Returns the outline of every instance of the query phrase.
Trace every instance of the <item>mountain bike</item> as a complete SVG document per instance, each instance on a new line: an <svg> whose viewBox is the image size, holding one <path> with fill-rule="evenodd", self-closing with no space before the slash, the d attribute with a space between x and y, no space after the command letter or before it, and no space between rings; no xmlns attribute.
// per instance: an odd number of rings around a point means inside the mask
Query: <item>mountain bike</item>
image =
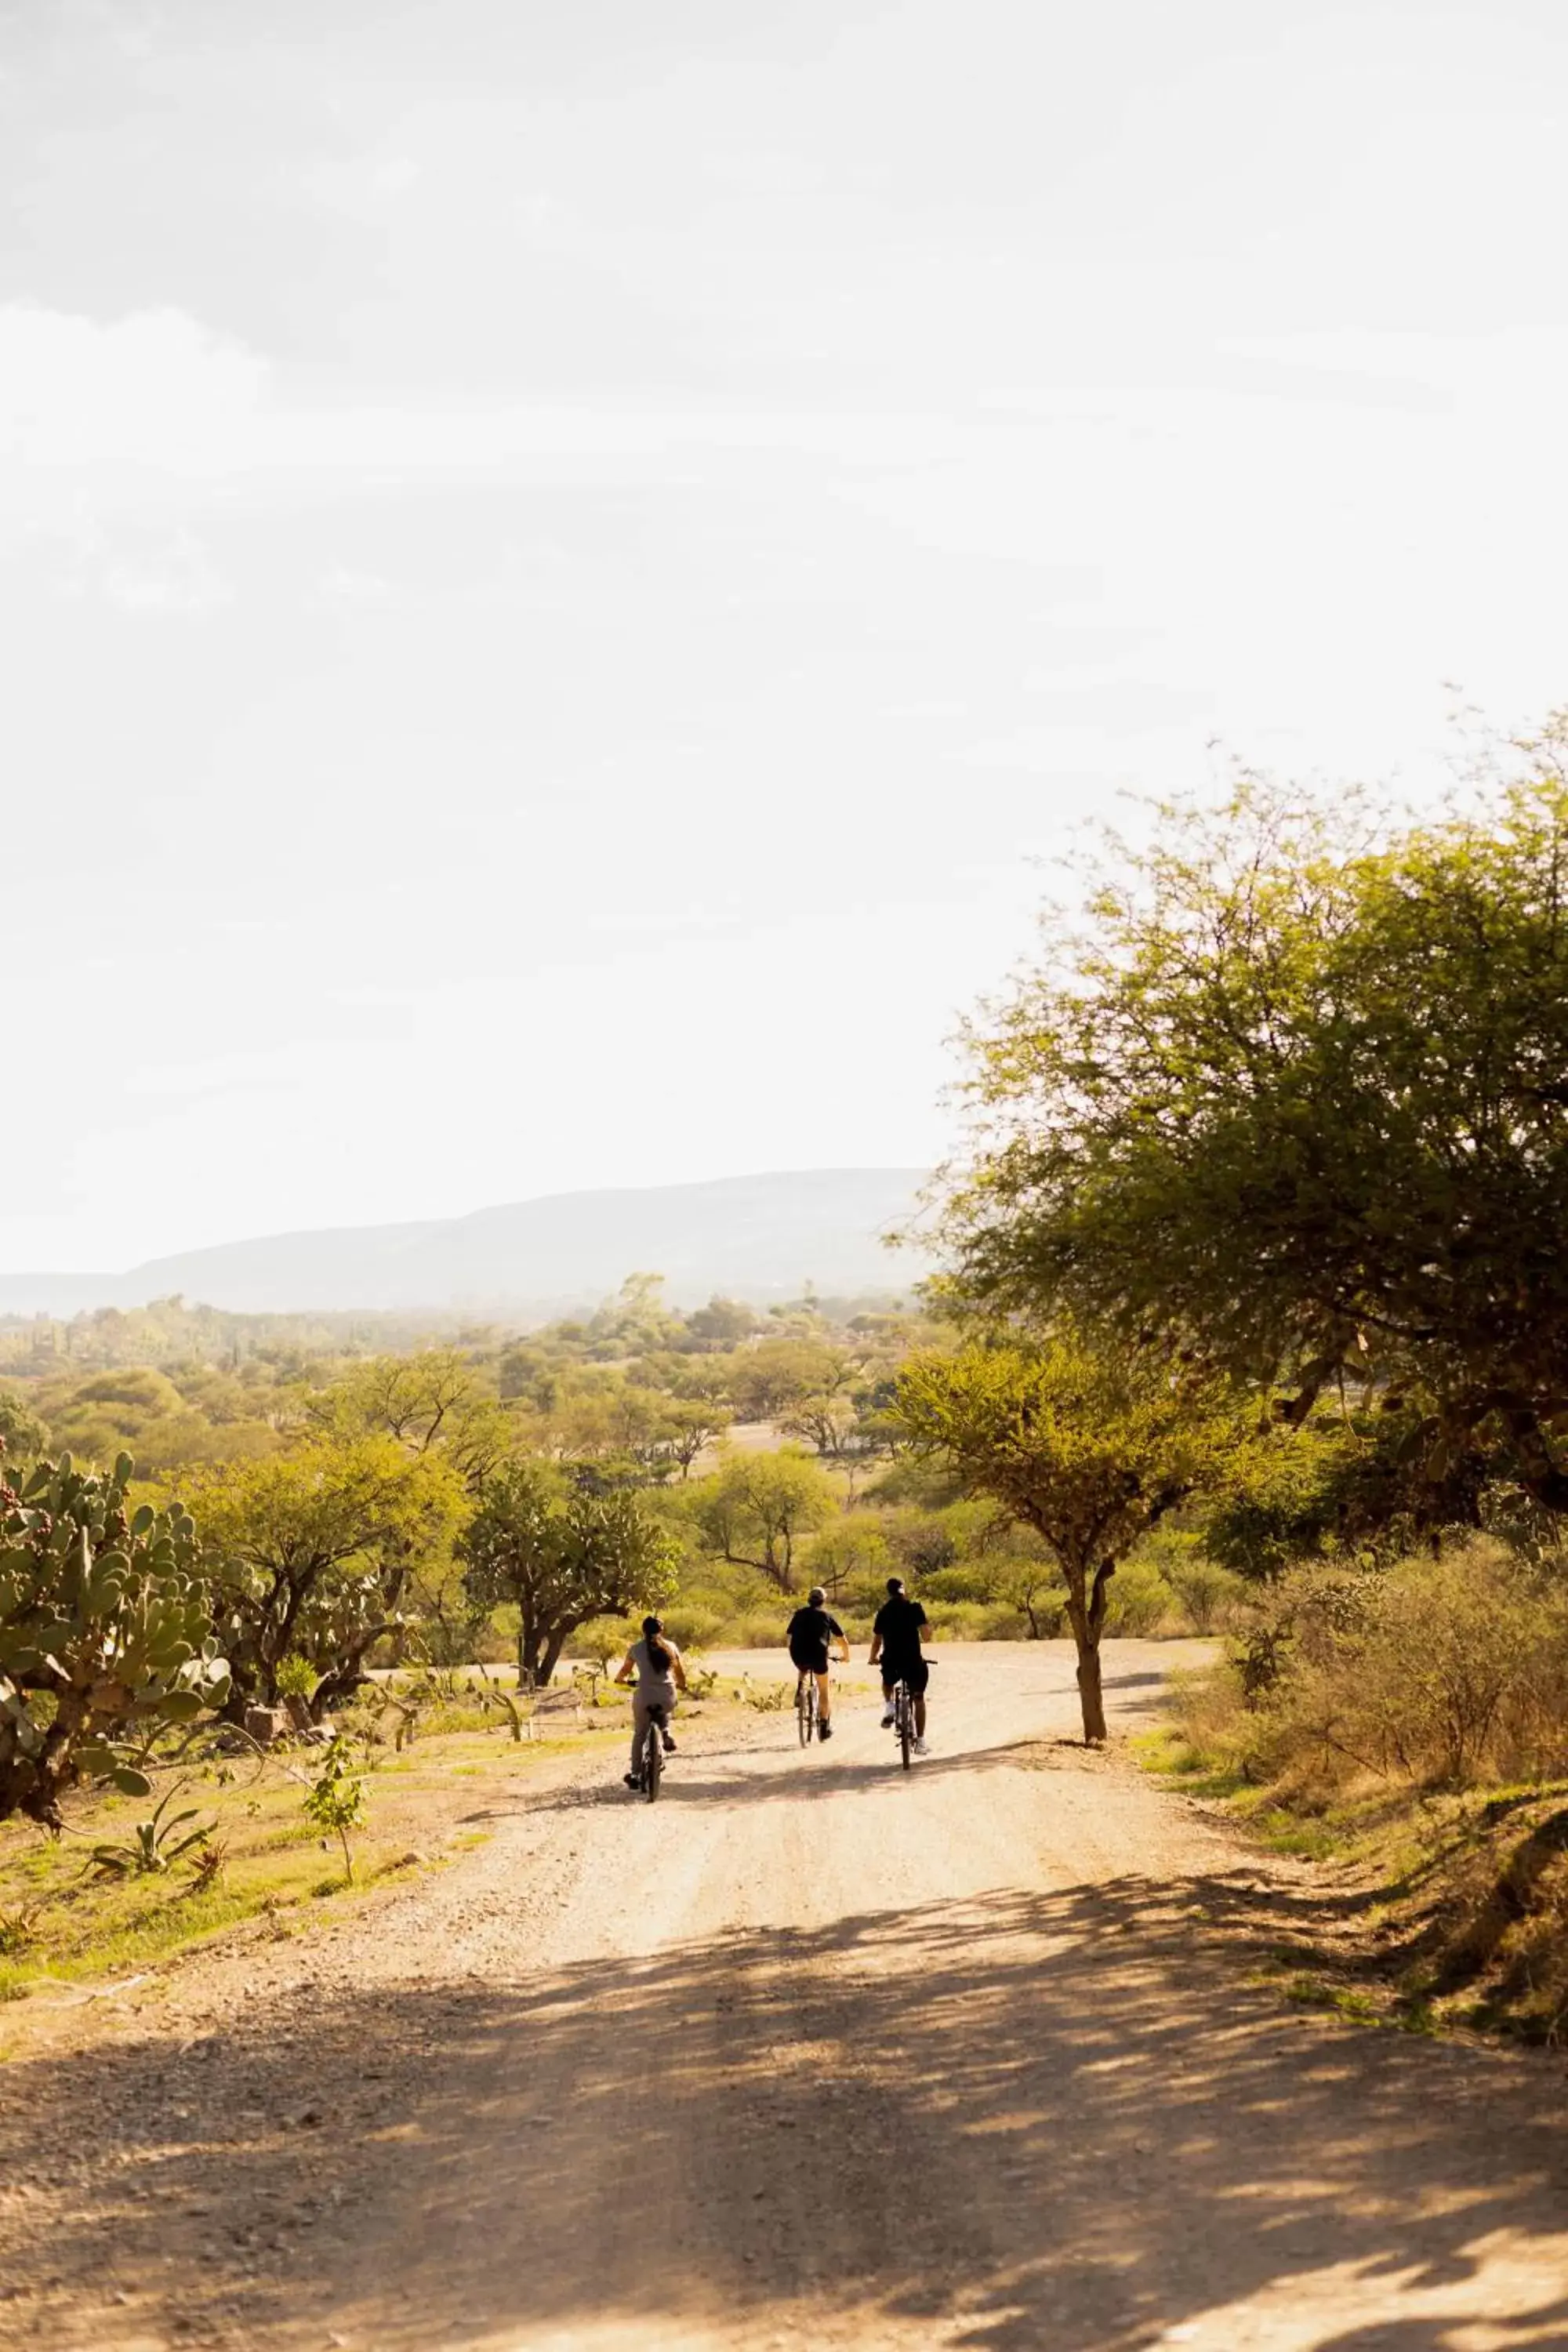
<svg viewBox="0 0 1568 2352"><path fill-rule="evenodd" d="M663 1706L650 1710L648 1726L643 1749L640 1771L640 1786L649 1803L657 1801L664 1767L663 1738L667 1728L666 1714Z"/></svg>
<svg viewBox="0 0 1568 2352"><path fill-rule="evenodd" d="M809 1747L818 1729L820 1702L818 1685L815 1673L807 1671L797 1683L796 1707L798 1738L801 1747Z"/></svg>
<svg viewBox="0 0 1568 2352"><path fill-rule="evenodd" d="M914 1699L907 1681L900 1678L894 1689L894 1733L900 1752L902 1769L910 1769L912 1747L915 1736L914 1724Z"/></svg>
<svg viewBox="0 0 1568 2352"><path fill-rule="evenodd" d="M912 1751L917 1736L915 1722L915 1697L906 1679L901 1677L894 1686L893 1698L894 1713L893 1728L900 1749L902 1769L910 1769ZM928 1666L936 1662L927 1659Z"/></svg>

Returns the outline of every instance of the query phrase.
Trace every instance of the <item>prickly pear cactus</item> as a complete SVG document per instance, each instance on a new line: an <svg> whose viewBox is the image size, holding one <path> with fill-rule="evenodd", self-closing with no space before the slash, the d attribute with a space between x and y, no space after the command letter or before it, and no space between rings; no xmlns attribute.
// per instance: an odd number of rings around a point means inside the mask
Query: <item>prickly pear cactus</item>
<svg viewBox="0 0 1568 2352"><path fill-rule="evenodd" d="M195 1525L186 1513L128 1506L132 1460L122 1453L110 1474L76 1471L68 1453L39 1463L11 1485L0 1444L0 1820L17 1811L50 1828L59 1827L59 1794L81 1778L104 1779L133 1794L146 1792L147 1780L131 1760L162 1726L186 1722L223 1702L228 1692L228 1666L217 1650Z"/></svg>

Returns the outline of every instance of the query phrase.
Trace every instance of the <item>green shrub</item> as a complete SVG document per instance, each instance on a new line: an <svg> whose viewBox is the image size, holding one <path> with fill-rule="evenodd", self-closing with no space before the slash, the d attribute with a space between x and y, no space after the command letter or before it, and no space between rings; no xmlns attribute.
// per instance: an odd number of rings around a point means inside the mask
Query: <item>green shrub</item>
<svg viewBox="0 0 1568 2352"><path fill-rule="evenodd" d="M1163 1572L1193 1634L1206 1637L1238 1623L1249 1600L1249 1589L1245 1580L1195 1550L1190 1557L1171 1562Z"/></svg>
<svg viewBox="0 0 1568 2352"><path fill-rule="evenodd" d="M1136 1554L1124 1560L1110 1581L1105 1627L1108 1635L1143 1639L1156 1634L1176 1613L1176 1597L1156 1565Z"/></svg>
<svg viewBox="0 0 1568 2352"><path fill-rule="evenodd" d="M965 1561L921 1578L918 1587L919 1598L928 1611L949 1604L989 1604L996 1601L999 1578L997 1564L982 1559Z"/></svg>
<svg viewBox="0 0 1568 2352"><path fill-rule="evenodd" d="M676 1601L661 1612L666 1629L682 1651L712 1647L722 1643L728 1620L724 1610L709 1602L694 1599Z"/></svg>
<svg viewBox="0 0 1568 2352"><path fill-rule="evenodd" d="M277 1675L278 1692L280 1697L296 1697L308 1700L321 1677L310 1661L297 1654L289 1654L279 1664Z"/></svg>

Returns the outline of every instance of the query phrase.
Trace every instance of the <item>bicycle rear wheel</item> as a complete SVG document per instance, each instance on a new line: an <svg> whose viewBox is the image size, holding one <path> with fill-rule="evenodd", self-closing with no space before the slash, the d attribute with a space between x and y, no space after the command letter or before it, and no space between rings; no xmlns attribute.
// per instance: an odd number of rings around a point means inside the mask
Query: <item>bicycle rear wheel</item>
<svg viewBox="0 0 1568 2352"><path fill-rule="evenodd" d="M808 1676L798 1686L796 1706L798 1736L801 1747L809 1747L816 1728L817 1708L817 1693L815 1678Z"/></svg>
<svg viewBox="0 0 1568 2352"><path fill-rule="evenodd" d="M663 1767L663 1750L659 1726L654 1723L649 1728L645 1755L644 1774L646 1793L649 1803L656 1801L658 1796Z"/></svg>
<svg viewBox="0 0 1568 2352"><path fill-rule="evenodd" d="M912 1701L906 1687L900 1695L900 1704L899 1713L899 1738L902 1769L907 1771L911 1769L911 1758L913 1737L913 1715Z"/></svg>

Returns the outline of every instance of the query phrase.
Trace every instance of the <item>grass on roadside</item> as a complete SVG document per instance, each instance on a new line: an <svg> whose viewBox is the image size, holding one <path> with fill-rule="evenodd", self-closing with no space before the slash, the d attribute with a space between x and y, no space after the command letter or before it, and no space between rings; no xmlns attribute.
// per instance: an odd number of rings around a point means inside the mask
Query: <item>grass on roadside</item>
<svg viewBox="0 0 1568 2352"><path fill-rule="evenodd" d="M1334 1867L1324 1885L1321 1936L1271 1965L1266 1977L1295 2001L1424 2033L1462 2026L1555 2044L1568 2032L1568 1617L1559 1587L1487 1544L1471 1543L1436 1563L1415 1561L1375 1576L1333 1569L1300 1572L1261 1599L1249 1649L1245 1634L1227 1659L1205 1674L1173 1678L1171 1722L1132 1742L1138 1761L1169 1787L1223 1805L1266 1849Z"/></svg>
<svg viewBox="0 0 1568 2352"><path fill-rule="evenodd" d="M47 1983L84 1983L145 1969L265 1914L289 1933L328 1902L361 1899L393 1874L450 1856L487 1834L474 1810L487 1785L500 1796L553 1756L606 1749L624 1716L624 1706L605 1706L581 1729L568 1717L561 1732L517 1744L488 1717L489 1729L437 1730L427 1716L409 1746L373 1745L364 1752L367 1824L354 1838L354 1886L346 1888L341 1850L303 1817L301 1807L320 1748L289 1748L269 1755L263 1765L215 1759L159 1775L153 1798L79 1797L70 1805L67 1835L56 1841L19 1821L0 1826L0 2002L19 2000ZM196 1806L212 1836L164 1871L106 1871L94 1866L95 1848L128 1848L159 1797L183 1780L174 1807Z"/></svg>

